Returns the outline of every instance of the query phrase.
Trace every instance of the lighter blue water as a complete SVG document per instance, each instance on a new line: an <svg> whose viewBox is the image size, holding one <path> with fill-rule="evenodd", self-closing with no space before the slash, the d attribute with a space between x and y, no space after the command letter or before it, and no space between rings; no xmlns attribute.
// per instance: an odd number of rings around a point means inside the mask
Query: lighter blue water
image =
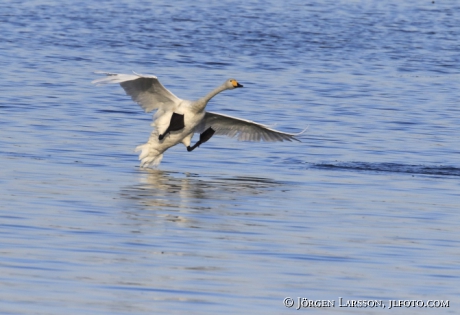
<svg viewBox="0 0 460 315"><path fill-rule="evenodd" d="M298 312L360 314L459 314L460 296L460 184L460 106L460 3L452 1L305 1L80 1L66 4L56 1L3 1L0 5L0 126L0 314L292 314ZM140 170L134 148L148 140L151 116L142 112L118 86L92 87L95 69L121 73L137 72L157 75L165 86L181 98L198 99L229 77L235 77L246 88L224 92L212 100L207 109L271 125L288 133L310 126L301 143L248 143L217 136L190 154L180 145L167 151L159 170ZM343 307L296 309L283 306L284 297L333 300L348 299L403 300L450 300L449 308L351 308Z"/></svg>

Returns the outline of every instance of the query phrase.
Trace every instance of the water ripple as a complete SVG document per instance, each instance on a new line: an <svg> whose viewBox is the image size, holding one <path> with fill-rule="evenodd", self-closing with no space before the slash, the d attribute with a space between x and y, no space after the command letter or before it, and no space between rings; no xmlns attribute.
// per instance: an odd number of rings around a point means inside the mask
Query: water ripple
<svg viewBox="0 0 460 315"><path fill-rule="evenodd" d="M357 162L344 162L340 163L328 163L312 164L311 167L315 169L332 170L358 171L375 172L405 173L410 174L435 175L440 176L460 176L460 168L449 166L436 166L416 165L392 163L379 163Z"/></svg>

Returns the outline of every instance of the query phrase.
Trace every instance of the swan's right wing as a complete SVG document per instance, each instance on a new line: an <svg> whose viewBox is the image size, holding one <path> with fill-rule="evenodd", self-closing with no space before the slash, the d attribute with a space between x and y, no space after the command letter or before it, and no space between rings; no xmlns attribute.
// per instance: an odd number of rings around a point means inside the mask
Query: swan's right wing
<svg viewBox="0 0 460 315"><path fill-rule="evenodd" d="M156 109L161 108L166 110L177 106L182 100L169 91L161 84L156 76L147 76L134 73L132 74L120 74L101 72L97 72L95 73L108 75L104 78L95 80L91 83L98 85L114 83L119 83L128 95L143 108L146 113Z"/></svg>
<svg viewBox="0 0 460 315"><path fill-rule="evenodd" d="M211 127L215 130L215 134L220 135L225 135L231 137L237 136L238 140L243 141L294 141L300 141L294 137L301 135L306 129L298 134L292 134L279 131L270 128L264 125L251 121L216 113L206 112L205 116L201 123L197 126L196 131L201 133Z"/></svg>

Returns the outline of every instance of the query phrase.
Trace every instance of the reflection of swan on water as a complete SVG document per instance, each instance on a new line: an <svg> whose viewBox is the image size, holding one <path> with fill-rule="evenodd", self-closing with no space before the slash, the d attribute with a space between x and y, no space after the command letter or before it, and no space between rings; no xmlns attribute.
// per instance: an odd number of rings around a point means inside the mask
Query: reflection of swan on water
<svg viewBox="0 0 460 315"><path fill-rule="evenodd" d="M241 198L263 194L268 192L273 188L283 184L269 179L254 177L234 177L212 176L204 177L201 175L186 173L170 172L152 169L144 170L138 174L140 175L139 184L124 188L120 193L123 200L128 201L131 206L128 208L140 208L146 210L164 210L169 213L174 212L174 218L181 213L187 213L199 211L221 210L227 207L230 201L236 201ZM177 216L177 221L186 220Z"/></svg>

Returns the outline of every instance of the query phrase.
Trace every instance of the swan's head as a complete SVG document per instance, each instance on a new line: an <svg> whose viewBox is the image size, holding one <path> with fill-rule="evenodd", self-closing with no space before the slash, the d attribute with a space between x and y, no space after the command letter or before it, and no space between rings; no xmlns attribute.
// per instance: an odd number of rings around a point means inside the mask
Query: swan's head
<svg viewBox="0 0 460 315"><path fill-rule="evenodd" d="M240 88L244 86L240 84L234 79L228 79L225 83L226 88L229 89Z"/></svg>

